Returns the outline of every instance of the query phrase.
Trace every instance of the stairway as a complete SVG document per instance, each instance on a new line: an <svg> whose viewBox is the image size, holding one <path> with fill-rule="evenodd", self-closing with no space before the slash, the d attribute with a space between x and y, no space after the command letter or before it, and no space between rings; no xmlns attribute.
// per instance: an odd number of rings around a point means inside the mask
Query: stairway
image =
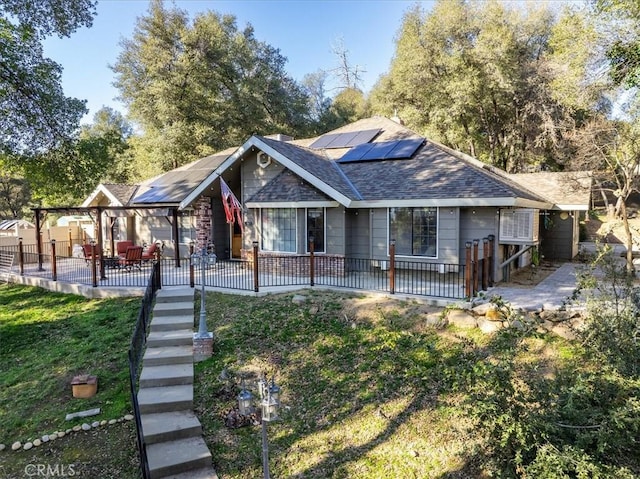
<svg viewBox="0 0 640 479"><path fill-rule="evenodd" d="M193 335L194 313L194 290L190 288L160 289L157 294L139 381L138 401L151 478L196 479L218 479L212 464L212 456L202 437L202 426L193 412Z"/></svg>

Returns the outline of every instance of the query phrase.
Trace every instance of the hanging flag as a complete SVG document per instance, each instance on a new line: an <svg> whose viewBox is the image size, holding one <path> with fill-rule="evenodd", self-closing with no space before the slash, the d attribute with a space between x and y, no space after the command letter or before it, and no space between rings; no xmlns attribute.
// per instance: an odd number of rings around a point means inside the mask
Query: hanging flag
<svg viewBox="0 0 640 479"><path fill-rule="evenodd" d="M227 223L234 223L236 219L242 231L243 227L242 214L242 206L222 177L220 177L220 181L222 200L225 211L226 219Z"/></svg>

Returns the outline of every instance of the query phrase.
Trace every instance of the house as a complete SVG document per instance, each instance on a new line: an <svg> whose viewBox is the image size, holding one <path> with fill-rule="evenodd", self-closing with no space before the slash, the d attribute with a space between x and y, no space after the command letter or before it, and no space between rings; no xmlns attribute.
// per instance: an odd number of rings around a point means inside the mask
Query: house
<svg viewBox="0 0 640 479"><path fill-rule="evenodd" d="M199 160L159 176L117 195L113 185L100 185L82 206L103 206L107 215L127 217L127 236L166 240L177 256L186 254L188 243L213 244L219 259L249 259L256 241L260 255L306 255L313 243L314 253L334 257L341 262L346 258L369 259L382 267L389 258L389 245L394 240L396 257L404 260L449 265L444 271L464 263L467 243L494 236L495 279L501 280L504 268L522 266L531 260L531 250L538 245L549 259L569 259L577 254L579 212L589 209L590 176L580 173L570 195L564 181L569 181L569 174L542 173L513 176L468 156L424 138L397 122L380 116L360 120L315 138L296 140L283 135L251 137L242 145ZM236 197L242 212L232 210ZM108 213L110 204L124 209Z"/></svg>

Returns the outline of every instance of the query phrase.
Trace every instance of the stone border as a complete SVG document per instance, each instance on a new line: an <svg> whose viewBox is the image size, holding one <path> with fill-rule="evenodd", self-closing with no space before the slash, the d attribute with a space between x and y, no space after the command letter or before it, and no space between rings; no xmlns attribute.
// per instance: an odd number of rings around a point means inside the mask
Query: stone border
<svg viewBox="0 0 640 479"><path fill-rule="evenodd" d="M17 441L12 444L11 449L13 451L18 451L22 450L27 451L35 447L38 447L48 442L58 439L75 432L88 431L94 428L102 427L133 420L134 416L130 414L127 414L120 418L108 420L95 421L90 424L86 423L74 426L65 430L56 431L51 434L45 434L33 440L29 439L24 445L21 441ZM0 452L6 450L6 445L4 444L0 444Z"/></svg>

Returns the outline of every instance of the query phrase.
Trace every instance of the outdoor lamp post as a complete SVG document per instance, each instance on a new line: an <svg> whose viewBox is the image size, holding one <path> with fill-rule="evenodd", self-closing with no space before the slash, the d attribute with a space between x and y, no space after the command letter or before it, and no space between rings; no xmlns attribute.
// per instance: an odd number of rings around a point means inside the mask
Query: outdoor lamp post
<svg viewBox="0 0 640 479"><path fill-rule="evenodd" d="M211 356L213 339L213 333L207 331L206 318L205 291L205 280L206 282L205 271L209 265L215 265L217 258L214 253L209 253L206 247L203 247L199 253L193 253L190 258L194 265L198 265L201 270L201 301L198 332L194 336L194 359L200 360Z"/></svg>
<svg viewBox="0 0 640 479"><path fill-rule="evenodd" d="M267 423L278 420L278 412L280 405L280 388L275 382L273 376L270 382L267 380L266 376L262 376L257 383L260 399L259 405L261 409L262 449L264 479L270 479L268 448L267 427ZM246 389L243 378L240 394L238 396L239 411L241 415L246 416L251 415L254 411L254 398L252 393Z"/></svg>

